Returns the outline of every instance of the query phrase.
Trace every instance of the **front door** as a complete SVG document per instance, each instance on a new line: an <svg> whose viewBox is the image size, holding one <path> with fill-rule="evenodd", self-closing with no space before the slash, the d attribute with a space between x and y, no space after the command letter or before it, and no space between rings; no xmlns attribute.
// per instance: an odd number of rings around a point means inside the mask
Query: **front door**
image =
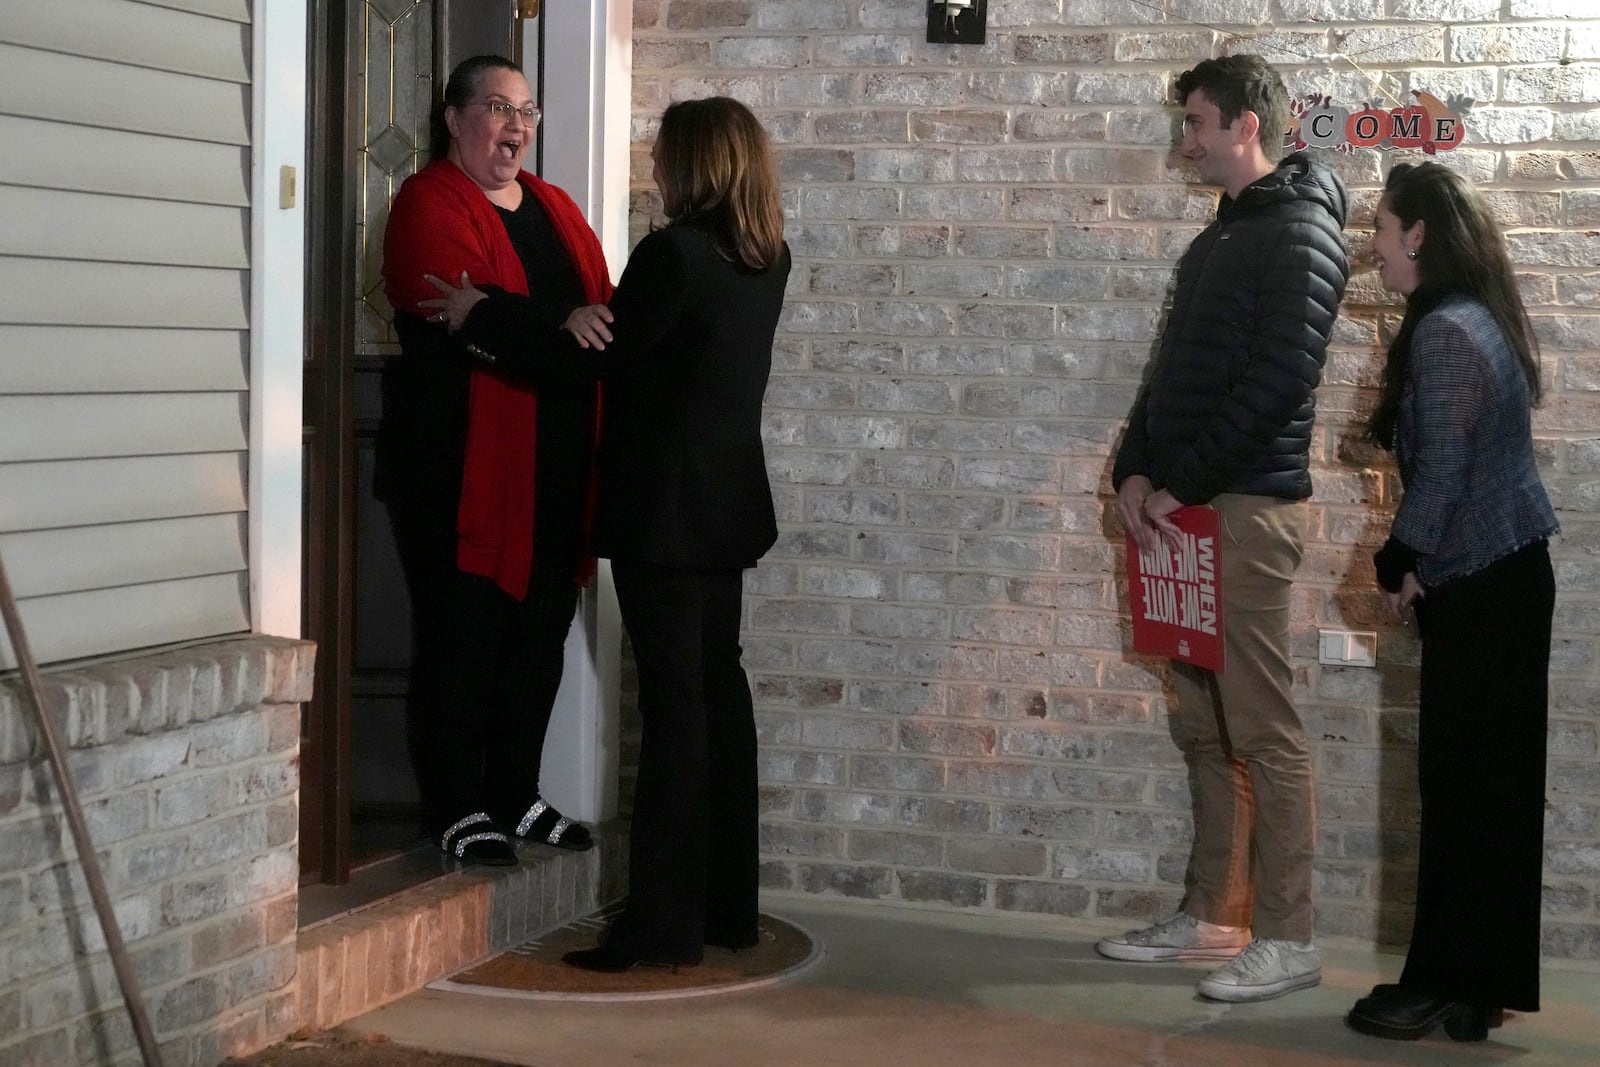
<svg viewBox="0 0 1600 1067"><path fill-rule="evenodd" d="M525 0L309 0L307 314L305 381L305 633L319 644L317 696L307 707L302 743L301 851L303 880L343 884L353 866L419 839L417 795L406 750L404 713L410 646L409 607L383 509L372 495L373 443L382 408L378 379L384 360L398 354L380 279L382 235L391 196L425 160L428 116L441 81L460 59L487 52L510 56L522 64L547 115L537 142L534 168L573 194L599 235L616 273L627 252L630 92L627 62L631 33L626 0L557 3L533 20L519 23L513 13L535 14L540 6ZM565 672L542 765L541 787L557 808L586 822L611 818L617 811L620 623L605 567L569 634ZM545 84L567 87L546 100Z"/></svg>
<svg viewBox="0 0 1600 1067"><path fill-rule="evenodd" d="M421 839L420 807L406 744L405 711L410 653L410 611L384 508L372 494L374 442L382 412L379 379L384 360L399 354L380 277L383 232L389 202L402 181L426 161L430 110L445 75L461 58L488 51L515 57L518 38L512 0L308 0L311 31L309 84L307 331L305 374L305 633L319 644L317 695L307 709L302 741L301 866L304 880L343 883L352 866L403 848Z"/></svg>

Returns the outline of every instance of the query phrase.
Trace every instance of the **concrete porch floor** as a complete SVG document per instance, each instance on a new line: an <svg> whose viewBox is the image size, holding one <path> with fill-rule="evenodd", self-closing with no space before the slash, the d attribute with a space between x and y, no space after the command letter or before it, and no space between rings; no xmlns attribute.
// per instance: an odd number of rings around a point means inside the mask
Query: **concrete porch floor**
<svg viewBox="0 0 1600 1067"><path fill-rule="evenodd" d="M824 957L807 971L780 984L751 991L670 1001L602 1003L515 1000L423 990L344 1024L345 1032L534 1067L843 1067L1029 1065L1145 1067L1506 1063L1542 1067L1589 1067L1600 1062L1600 973L1546 967L1542 1013L1512 1016L1481 1045L1456 1044L1439 1033L1416 1043L1382 1041L1348 1031L1341 1019L1352 1002L1378 981L1394 979L1403 960L1352 942L1324 941L1322 985L1257 1005L1221 1005L1197 999L1191 987L1207 970L1204 964L1129 964L1102 960L1092 949L1094 939L1128 924L948 913L807 897L769 896L763 909L802 926L823 943Z"/></svg>

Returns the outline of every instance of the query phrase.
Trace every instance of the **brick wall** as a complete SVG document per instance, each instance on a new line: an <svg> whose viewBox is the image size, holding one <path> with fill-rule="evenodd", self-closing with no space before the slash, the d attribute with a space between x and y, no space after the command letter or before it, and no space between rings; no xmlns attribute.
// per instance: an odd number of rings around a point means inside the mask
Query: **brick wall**
<svg viewBox="0 0 1600 1067"><path fill-rule="evenodd" d="M64 743L102 868L166 1063L174 1067L209 1067L231 1052L255 1049L295 1026L299 702L310 698L314 649L309 643L253 637L45 676L46 700ZM0 1064L21 1066L137 1063L137 1049L58 797L17 681L0 681Z"/></svg>
<svg viewBox="0 0 1600 1067"><path fill-rule="evenodd" d="M659 110L672 99L724 92L754 105L778 142L795 267L769 391L766 436L783 537L748 583L746 659L756 685L765 801L764 880L769 887L957 906L1133 919L1154 916L1177 901L1190 833L1187 778L1167 731L1163 666L1129 653L1121 554L1110 524L1109 459L1152 345L1173 263L1215 205L1172 151L1175 113L1161 103L1175 74L1206 56L1254 50L1281 64L1293 94L1323 93L1348 106L1424 90L1474 97L1467 144L1441 156L1490 190L1526 280L1551 392L1535 423L1546 480L1561 515L1550 753L1546 952L1551 957L1600 960L1600 668L1600 270L1600 19L1579 0L991 0L988 43L973 47L925 45L922 0L635 0L635 220L641 230L656 207L647 152ZM1398 940L1409 922L1416 820L1413 756L1416 645L1380 619L1367 556L1382 536L1398 485L1391 465L1352 438L1380 370L1379 337L1399 316L1368 273L1354 279L1320 394L1314 532L1295 599L1296 688L1315 746L1319 777L1319 926L1326 933ZM1318 626L1379 629L1379 669L1320 668L1314 655ZM1388 153L1332 155L1357 197L1352 238L1362 244Z"/></svg>

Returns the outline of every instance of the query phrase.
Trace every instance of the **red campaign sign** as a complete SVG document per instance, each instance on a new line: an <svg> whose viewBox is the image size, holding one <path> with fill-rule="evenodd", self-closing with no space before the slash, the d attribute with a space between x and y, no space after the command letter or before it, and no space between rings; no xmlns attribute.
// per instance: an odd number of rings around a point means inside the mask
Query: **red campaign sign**
<svg viewBox="0 0 1600 1067"><path fill-rule="evenodd" d="M1186 506L1170 516L1183 535L1177 546L1163 537L1156 552L1141 552L1131 537L1127 538L1127 551L1134 648L1138 652L1181 660L1219 672L1224 667L1223 623L1218 552L1219 518L1217 512L1209 506Z"/></svg>

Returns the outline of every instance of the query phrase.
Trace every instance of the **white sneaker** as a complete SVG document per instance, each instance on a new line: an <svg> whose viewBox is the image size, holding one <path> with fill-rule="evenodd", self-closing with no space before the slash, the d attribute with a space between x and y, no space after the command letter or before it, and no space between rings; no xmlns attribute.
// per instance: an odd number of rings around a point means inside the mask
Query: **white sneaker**
<svg viewBox="0 0 1600 1067"><path fill-rule="evenodd" d="M1200 981L1196 988L1200 996L1214 1000L1233 1002L1251 1002L1265 1000L1320 984L1320 956L1313 943L1263 938L1256 938L1232 961Z"/></svg>
<svg viewBox="0 0 1600 1067"><path fill-rule="evenodd" d="M1251 942L1249 929L1221 926L1200 920L1183 911L1150 927L1102 939L1095 944L1096 951L1103 956L1116 960L1146 962L1198 959L1232 959Z"/></svg>

